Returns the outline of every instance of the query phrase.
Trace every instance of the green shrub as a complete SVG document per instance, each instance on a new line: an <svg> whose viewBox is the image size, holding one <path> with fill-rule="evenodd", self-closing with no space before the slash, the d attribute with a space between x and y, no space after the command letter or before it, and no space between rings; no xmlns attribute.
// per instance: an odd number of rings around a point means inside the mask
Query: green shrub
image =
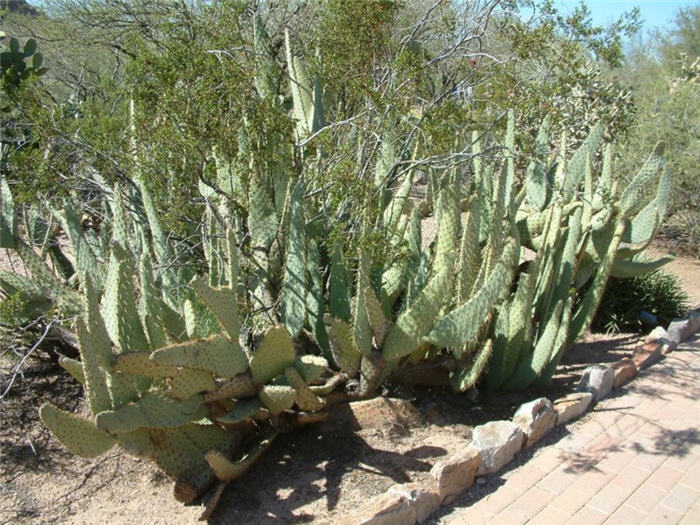
<svg viewBox="0 0 700 525"><path fill-rule="evenodd" d="M593 325L594 331L604 331L610 333L629 331L642 332L652 323L652 318L656 317L657 323L664 326L675 317L683 317L687 314L689 307L689 297L682 288L677 276L660 270L651 273L630 279L610 279L595 319Z"/></svg>

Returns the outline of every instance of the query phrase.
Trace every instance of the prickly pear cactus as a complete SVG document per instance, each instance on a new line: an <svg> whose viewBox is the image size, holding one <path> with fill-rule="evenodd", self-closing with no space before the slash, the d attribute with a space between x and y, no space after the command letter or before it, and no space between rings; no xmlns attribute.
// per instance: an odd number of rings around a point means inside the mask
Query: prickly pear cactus
<svg viewBox="0 0 700 525"><path fill-rule="evenodd" d="M402 370L425 363L446 369L450 385L459 392L478 387L518 389L549 381L568 345L589 327L609 276L633 276L656 268L668 260L647 261L643 254L660 225L670 192L659 147L626 187L614 175L610 148L597 160L604 130L599 125L572 155L563 134L557 155L550 155L550 124L545 120L537 136L535 152L521 178L515 115L509 111L504 136L470 141L474 160L467 173L452 167L430 169L430 198L418 204L411 197L416 173L394 169L409 147L397 148L400 135L391 121L376 147L372 196L362 214L348 223L344 238L329 239L327 201L310 168L294 179L290 165L260 162L242 148L239 158L228 161L216 153L217 189L202 182L199 189L206 205L200 234L208 275L194 277L169 265L178 254L161 227L146 186L137 182L132 206L124 206L130 192L116 187L109 196L111 247L100 254L78 223L70 205L55 213L77 250L74 283L63 282L17 237L9 189L0 184L0 245L18 250L31 270L31 282L0 274L0 285L71 306L79 317L76 324L81 359L61 359L61 364L84 386L91 415L83 418L49 404L41 408L42 421L71 452L93 458L115 446L152 460L175 481L175 498L188 502L212 488L208 517L227 483L246 472L280 432L324 418L335 403L375 395L383 381L399 380ZM287 36L285 44L295 127L293 141L303 162L310 163L301 144L323 128L322 95L318 79L310 81ZM257 89L261 97L274 100L276 72L261 19L255 18ZM432 216L437 228L436 240L424 246L421 218ZM500 157L481 157L482 146L489 141L503 145ZM137 205L141 214L131 217L129 209ZM365 238L380 238L379 249Z"/></svg>

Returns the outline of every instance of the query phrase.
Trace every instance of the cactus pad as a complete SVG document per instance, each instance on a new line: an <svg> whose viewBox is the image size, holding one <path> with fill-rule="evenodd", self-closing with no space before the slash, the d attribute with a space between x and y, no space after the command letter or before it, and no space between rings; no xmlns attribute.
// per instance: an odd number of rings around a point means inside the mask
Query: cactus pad
<svg viewBox="0 0 700 525"><path fill-rule="evenodd" d="M328 369L329 365L327 360L321 356L305 355L297 358L294 365L301 375L304 381L308 384L316 382Z"/></svg>
<svg viewBox="0 0 700 525"><path fill-rule="evenodd" d="M153 378L165 378L175 376L178 372L177 367L172 365L158 363L150 359L151 354L147 352L133 352L135 353L123 354L118 356L115 362L114 369L117 371L134 375Z"/></svg>
<svg viewBox="0 0 700 525"><path fill-rule="evenodd" d="M232 341L223 335L217 335L206 339L202 339L171 345L153 352L151 358L154 362L169 365L190 367L208 371L220 377L231 378L245 371L248 367L248 360L245 354L236 341Z"/></svg>
<svg viewBox="0 0 700 525"><path fill-rule="evenodd" d="M266 332L259 346L255 351L250 362L250 370L254 381L258 384L263 384L283 373L286 368L293 365L295 360L295 350L289 333L284 326L281 325L271 328Z"/></svg>
<svg viewBox="0 0 700 525"><path fill-rule="evenodd" d="M169 398L162 394L148 392L138 401L124 406L114 411L105 411L96 415L96 425L99 429L112 433L130 432L142 428L156 429L163 428L173 428L181 426L190 421L199 419L205 415L203 400L202 396L194 396L184 401L179 401Z"/></svg>
<svg viewBox="0 0 700 525"><path fill-rule="evenodd" d="M205 303L214 314L222 328L224 329L232 341L238 341L240 325L236 292L228 288L214 288L210 286L201 278L197 278L192 280L190 284L200 300Z"/></svg>
<svg viewBox="0 0 700 525"><path fill-rule="evenodd" d="M207 371L189 368L183 368L171 379L168 394L176 399L183 400L187 399L194 395L215 390L216 384L211 373Z"/></svg>
<svg viewBox="0 0 700 525"><path fill-rule="evenodd" d="M260 399L272 414L278 414L291 408L295 402L296 396L296 392L294 388L290 386L274 385L265 385L259 392Z"/></svg>
<svg viewBox="0 0 700 525"><path fill-rule="evenodd" d="M97 457L111 448L116 443L113 438L98 428L90 421L59 409L47 402L40 409L40 416L43 422L64 446L77 455L88 458Z"/></svg>
<svg viewBox="0 0 700 525"><path fill-rule="evenodd" d="M352 374L359 369L361 354L355 342L352 328L345 322L328 316L326 319L329 338L330 350L336 365L342 370Z"/></svg>

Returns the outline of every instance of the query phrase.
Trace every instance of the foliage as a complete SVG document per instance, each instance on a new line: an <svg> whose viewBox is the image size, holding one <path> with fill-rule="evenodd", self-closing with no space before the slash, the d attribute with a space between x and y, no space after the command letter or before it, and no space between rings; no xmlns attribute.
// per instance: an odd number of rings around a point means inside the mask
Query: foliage
<svg viewBox="0 0 700 525"><path fill-rule="evenodd" d="M671 187L660 144L633 177L619 171L610 142L625 130L630 113L628 96L602 81L600 70L588 61L596 55L616 65L620 26L607 35L592 27L583 9L570 20L559 19L545 2L542 21L528 25L514 20L514 3L453 3L337 2L305 3L185 2L61 1L45 15L89 38L116 73L107 81L101 68L89 82L62 82L74 90L66 100L57 86L71 68L61 69L36 84L35 98L16 97L15 106L31 139L9 151L0 183L0 247L17 252L30 275L0 274L0 286L8 313L32 305L31 319L44 317L77 335L80 359L63 357L60 364L84 386L90 413L80 417L47 403L40 411L45 423L72 452L94 458L117 444L130 453L153 459L175 482L176 498L189 502L217 482L209 514L225 485L249 468L279 432L326 417L333 403L375 395L382 382L396 380L406 368L431 366L459 392L482 382L489 388L518 389L549 381L566 347L590 326L609 277L633 277L656 269L670 258L648 261L642 257L665 215ZM551 83L540 84L536 67L542 63L552 68ZM435 222L436 239L423 239L424 220ZM533 261L525 261L523 246L537 252ZM541 104L556 94L556 111ZM65 182L63 193L53 190L56 180Z"/></svg>
<svg viewBox="0 0 700 525"><path fill-rule="evenodd" d="M678 11L671 30L668 34L656 34L651 40L638 42L629 54L628 64L619 74L634 86L637 114L631 131L620 149L621 161L626 169L634 169L641 163L638 152L661 140L666 141L669 170L673 173L675 188L669 206L669 217L662 230L662 235L671 240L682 250L697 255L700 244L700 213L697 196L700 191L699 153L700 121L700 91L698 87L698 55L700 8L692 7Z"/></svg>
<svg viewBox="0 0 700 525"><path fill-rule="evenodd" d="M673 318L683 318L687 315L689 307L688 296L683 290L678 278L674 274L661 271L657 271L632 279L612 279L607 287L593 325L598 330L613 333L630 331L641 332L648 328L649 324L653 321L665 327Z"/></svg>

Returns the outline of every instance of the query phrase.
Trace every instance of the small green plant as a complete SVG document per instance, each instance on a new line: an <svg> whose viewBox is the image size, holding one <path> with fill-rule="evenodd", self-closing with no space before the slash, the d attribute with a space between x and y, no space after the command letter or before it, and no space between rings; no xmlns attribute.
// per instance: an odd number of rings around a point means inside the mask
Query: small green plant
<svg viewBox="0 0 700 525"><path fill-rule="evenodd" d="M689 298L687 294L682 288L678 278L673 274L659 270L651 273L630 279L610 279L593 324L594 330L610 333L616 333L628 331L642 332L652 324L666 325L675 317L683 317L687 315L689 307Z"/></svg>

